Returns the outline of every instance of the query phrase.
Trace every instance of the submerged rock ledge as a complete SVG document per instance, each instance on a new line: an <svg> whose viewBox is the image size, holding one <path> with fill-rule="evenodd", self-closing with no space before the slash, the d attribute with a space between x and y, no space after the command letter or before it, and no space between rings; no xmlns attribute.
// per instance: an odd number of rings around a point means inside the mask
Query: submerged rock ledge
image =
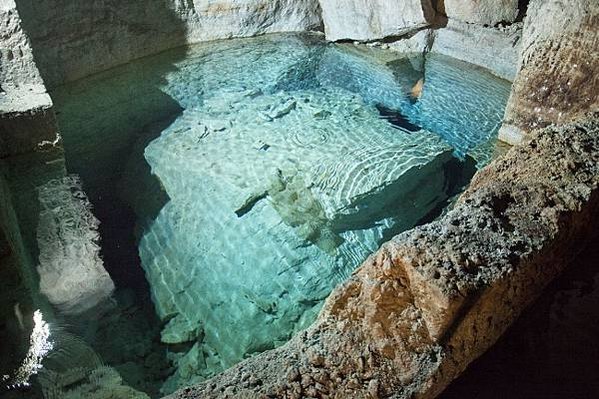
<svg viewBox="0 0 599 399"><path fill-rule="evenodd" d="M331 294L316 324L282 347L247 360L205 383L179 391L168 398L238 397L242 398L363 397L432 398L438 394L477 357L492 345L519 314L572 259L592 235L593 223L599 215L599 115L593 114L578 122L558 127L552 126L533 132L527 140L478 174L467 192L462 195L457 206L442 219L402 234L386 244L360 267L347 282Z"/></svg>

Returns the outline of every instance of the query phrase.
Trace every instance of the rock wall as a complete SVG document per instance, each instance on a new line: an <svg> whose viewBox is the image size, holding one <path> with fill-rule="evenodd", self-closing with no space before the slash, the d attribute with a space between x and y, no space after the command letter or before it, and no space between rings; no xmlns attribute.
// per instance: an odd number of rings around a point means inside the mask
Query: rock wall
<svg viewBox="0 0 599 399"><path fill-rule="evenodd" d="M0 19L2 23L0 27L0 158L37 150L47 143L51 143L57 140L57 130L52 109L52 102L44 87L44 83L34 61L30 40L23 28L20 16L14 0L0 0Z"/></svg>
<svg viewBox="0 0 599 399"><path fill-rule="evenodd" d="M118 0L99 0L87 1L65 0L18 0L18 6L34 47L38 66L49 88L128 62L134 59L193 42L234 37L249 36L280 31L299 31L319 29L321 25L320 10L317 0L188 0L154 0L143 2L125 2Z"/></svg>
<svg viewBox="0 0 599 399"><path fill-rule="evenodd" d="M516 74L522 24L514 23L522 14L524 10L519 10L517 0L491 1L456 0L450 1L413 0L403 1L320 0L326 37L330 41L349 40L372 42L378 46L381 42L398 52L432 52L446 55L484 67L500 77L512 81ZM497 26L500 22L507 26Z"/></svg>
<svg viewBox="0 0 599 399"><path fill-rule="evenodd" d="M0 294L0 317L2 321L0 331L0 341L5 342L11 342L11 345L0 345L0 355L3 360L0 369L0 375L10 375L18 366L19 353L26 344L26 338L20 333L22 327L16 315L17 310L23 314L28 314L33 311L33 304L28 291L32 287L30 275L25 274L19 266L25 259L25 251L22 244L21 233L17 222L10 192L5 177L5 165L0 162L0 279L3 283L3 288ZM0 386L0 393L4 387ZM23 338L15 340L15 337Z"/></svg>
<svg viewBox="0 0 599 399"><path fill-rule="evenodd" d="M450 19L456 19L464 22L485 25L495 25L499 23L510 23L515 21L518 15L518 0L444 0L445 12Z"/></svg>
<svg viewBox="0 0 599 399"><path fill-rule="evenodd" d="M504 28L495 28L461 22L450 18L446 27L435 31L432 41L431 52L447 55L485 68L504 79L512 81L516 78L518 56L521 44L522 24L514 24Z"/></svg>
<svg viewBox="0 0 599 399"><path fill-rule="evenodd" d="M352 40L369 41L400 36L415 32L433 23L437 14L430 0L378 0L374 1L364 0L320 0L326 38L333 41L345 39Z"/></svg>
<svg viewBox="0 0 599 399"><path fill-rule="evenodd" d="M546 126L552 123L563 123L573 120L590 111L599 109L599 55L597 51L599 44L599 3L594 0L579 0L571 2L532 0L524 24L522 51L519 58L518 73L506 111L503 126L499 134L500 139L512 144L518 143L529 129Z"/></svg>
<svg viewBox="0 0 599 399"><path fill-rule="evenodd" d="M0 92L16 86L26 85L43 84L40 74L35 65L29 39L23 30L20 17L15 4L14 0L0 0L0 19L2 22L0 29Z"/></svg>

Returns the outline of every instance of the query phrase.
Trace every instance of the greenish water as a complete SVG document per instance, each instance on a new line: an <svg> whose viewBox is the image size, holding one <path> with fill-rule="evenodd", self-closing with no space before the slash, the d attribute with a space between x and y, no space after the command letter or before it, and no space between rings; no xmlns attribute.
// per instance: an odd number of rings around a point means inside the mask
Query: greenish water
<svg viewBox="0 0 599 399"><path fill-rule="evenodd" d="M116 307L91 323L69 320L71 332L83 337L107 364L117 369L127 384L155 396L207 378L249 356L280 345L311 324L331 290L346 279L365 258L393 235L437 217L477 170L492 158L496 136L511 84L469 64L436 55L406 57L384 50L324 43L317 35L273 35L256 38L216 42L170 51L62 87L52 93L63 138L68 172L77 174L99 220L103 263L116 284ZM421 78L425 84L419 100L408 93Z"/></svg>

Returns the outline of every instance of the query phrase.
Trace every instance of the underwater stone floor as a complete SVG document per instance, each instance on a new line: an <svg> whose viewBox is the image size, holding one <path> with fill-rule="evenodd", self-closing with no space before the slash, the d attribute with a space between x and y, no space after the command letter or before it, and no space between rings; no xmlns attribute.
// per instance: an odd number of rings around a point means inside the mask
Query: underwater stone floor
<svg viewBox="0 0 599 399"><path fill-rule="evenodd" d="M161 336L138 351L144 359L157 352L165 353L173 368L157 373L163 393L202 380L253 354L278 346L312 322L329 292L346 278L371 253L393 235L438 216L474 173L491 159L495 150L495 138L511 85L472 65L436 55L406 57L389 51L346 45L331 45L312 35L271 35L258 38L213 42L171 51L56 89L53 95L63 136L69 172L78 174L100 220L106 266L120 292L136 291L141 308L149 290ZM108 328L116 341L125 346L153 329L129 325L125 317L111 317L101 321L95 338L99 353L107 353L106 345L99 343ZM425 84L419 99L408 93L421 78ZM126 363L139 363L140 357L115 366L128 381ZM155 363L166 360L163 355L153 357Z"/></svg>

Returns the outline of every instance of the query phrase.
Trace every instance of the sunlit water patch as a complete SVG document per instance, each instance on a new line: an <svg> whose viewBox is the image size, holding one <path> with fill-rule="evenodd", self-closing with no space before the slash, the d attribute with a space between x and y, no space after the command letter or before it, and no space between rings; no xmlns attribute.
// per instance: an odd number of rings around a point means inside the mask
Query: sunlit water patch
<svg viewBox="0 0 599 399"><path fill-rule="evenodd" d="M469 64L434 55L407 57L383 50L324 43L319 36L277 35L217 42L167 52L63 87L53 92L70 172L79 174L101 225L103 257L118 290L133 288L141 294L149 289L154 308L162 324L160 338L167 351L175 371L164 381L162 392L205 379L247 357L282 344L313 321L327 295L382 243L397 233L434 218L465 185L474 172L493 156L495 137L509 92L509 84ZM148 286L134 271L141 263ZM420 96L410 94L420 80L423 88Z"/></svg>

